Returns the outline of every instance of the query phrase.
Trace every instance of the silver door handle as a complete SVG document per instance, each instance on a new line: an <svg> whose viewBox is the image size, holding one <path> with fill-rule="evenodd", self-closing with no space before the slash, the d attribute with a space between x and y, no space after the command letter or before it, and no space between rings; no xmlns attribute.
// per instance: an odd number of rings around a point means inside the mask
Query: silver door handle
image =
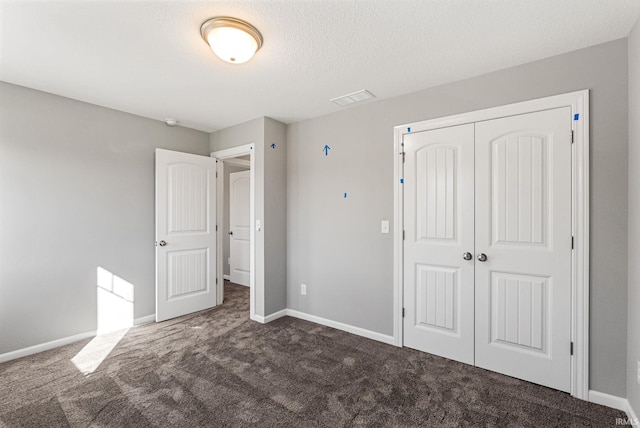
<svg viewBox="0 0 640 428"><path fill-rule="evenodd" d="M160 244L158 245L163 247L167 245L166 241L162 240L158 243Z"/></svg>
<svg viewBox="0 0 640 428"><path fill-rule="evenodd" d="M488 259L486 255L487 254L481 253L477 255L477 258L480 262L484 262L488 260L486 259Z"/></svg>
<svg viewBox="0 0 640 428"><path fill-rule="evenodd" d="M467 252L463 253L463 259L466 260L471 260L473 257L471 253L470 252Z"/></svg>

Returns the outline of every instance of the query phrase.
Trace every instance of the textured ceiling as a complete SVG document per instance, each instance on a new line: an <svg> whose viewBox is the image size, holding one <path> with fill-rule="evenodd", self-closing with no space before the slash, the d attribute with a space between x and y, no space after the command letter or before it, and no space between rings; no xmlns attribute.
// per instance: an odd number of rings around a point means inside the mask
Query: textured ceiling
<svg viewBox="0 0 640 428"><path fill-rule="evenodd" d="M0 80L160 120L173 116L183 125L209 132L265 115L288 123L341 110L329 99L365 88L383 99L616 39L626 37L640 14L640 0L318 0L174 1L0 1ZM207 17L229 15L249 21L263 33L264 46L249 63L233 66L218 59L200 37L199 26Z"/></svg>

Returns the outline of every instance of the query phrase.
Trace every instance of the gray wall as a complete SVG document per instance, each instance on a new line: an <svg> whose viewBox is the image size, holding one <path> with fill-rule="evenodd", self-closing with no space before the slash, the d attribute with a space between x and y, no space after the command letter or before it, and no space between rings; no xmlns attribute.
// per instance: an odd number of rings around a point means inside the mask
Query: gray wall
<svg viewBox="0 0 640 428"><path fill-rule="evenodd" d="M286 155L286 126L282 123L269 118L264 118L265 170L265 219L264 223L265 241L265 283L266 287L265 294L265 314L271 314L286 308ZM272 149L272 144L276 145Z"/></svg>
<svg viewBox="0 0 640 428"><path fill-rule="evenodd" d="M223 271L224 275L230 275L230 266L228 262L230 255L230 238L229 234L230 226L230 178L229 174L236 172L247 171L249 167L244 167L225 164L224 169L224 191L223 200L224 208L223 206L224 213L223 236L222 234L223 242Z"/></svg>
<svg viewBox="0 0 640 428"><path fill-rule="evenodd" d="M393 218L393 126L583 89L591 89L591 326L590 374L592 389L622 397L626 395L627 251L627 43L624 39L396 98L347 109L341 112L289 125L287 131L288 156L287 161L287 304L289 308L385 334L392 335L393 269L393 234L380 234L380 220ZM308 285L308 296L300 296L300 282ZM331 147L329 156L324 156L322 149L326 143Z"/></svg>
<svg viewBox="0 0 640 428"><path fill-rule="evenodd" d="M628 342L627 397L636 414L640 416L640 386L638 382L638 361L640 361L640 20L635 26L628 40L629 78L629 210L628 220L629 222L628 271Z"/></svg>
<svg viewBox="0 0 640 428"><path fill-rule="evenodd" d="M285 166L286 152L284 124L264 117L218 131L210 135L210 148L212 152L252 143L254 145L255 183L255 217L262 222L262 230L255 234L255 289L256 315L266 316L286 307L286 272L284 264L286 247L285 236L285 211L286 179ZM271 143L276 143L276 150L270 147Z"/></svg>
<svg viewBox="0 0 640 428"><path fill-rule="evenodd" d="M210 148L211 152L231 148L248 144L258 144L263 142L264 134L264 118L258 118L241 124L219 130L210 134Z"/></svg>
<svg viewBox="0 0 640 428"><path fill-rule="evenodd" d="M154 204L154 151L155 147L208 155L209 137L206 133L178 127L171 128L160 122L5 83L0 82L0 246L0 354L96 329L96 267L102 267L135 285L134 317L138 318L155 313Z"/></svg>

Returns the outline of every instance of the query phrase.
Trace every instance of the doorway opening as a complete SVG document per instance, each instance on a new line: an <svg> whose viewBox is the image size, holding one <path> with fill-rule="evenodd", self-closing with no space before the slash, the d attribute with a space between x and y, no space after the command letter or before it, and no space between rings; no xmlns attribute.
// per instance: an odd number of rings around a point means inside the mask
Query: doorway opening
<svg viewBox="0 0 640 428"><path fill-rule="evenodd" d="M250 318L254 319L255 313L255 228L251 226L255 224L255 163L253 145L249 144L215 152L210 155L216 159L217 191L217 216L218 238L216 243L217 247L217 304L224 303L225 284L245 286L249 287Z"/></svg>
<svg viewBox="0 0 640 428"><path fill-rule="evenodd" d="M250 281L250 214L249 210L250 194L250 170L248 156L233 158L223 161L224 179L224 219L222 227L223 253L223 274L225 281L242 286L249 287Z"/></svg>

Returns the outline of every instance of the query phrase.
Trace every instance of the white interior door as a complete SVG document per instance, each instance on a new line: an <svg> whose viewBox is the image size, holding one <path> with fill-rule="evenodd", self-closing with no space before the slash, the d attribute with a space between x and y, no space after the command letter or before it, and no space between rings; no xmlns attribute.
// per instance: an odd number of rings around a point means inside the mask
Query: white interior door
<svg viewBox="0 0 640 428"><path fill-rule="evenodd" d="M572 245L571 222L571 109L567 107L476 123L476 252L484 261L476 259L476 334L475 360L477 366L569 392L570 388L571 256Z"/></svg>
<svg viewBox="0 0 640 428"><path fill-rule="evenodd" d="M249 286L250 280L250 171L243 171L229 174L230 178L230 219L229 223L230 231L230 278L231 282L242 285Z"/></svg>
<svg viewBox="0 0 640 428"><path fill-rule="evenodd" d="M208 157L159 149L156 149L156 321L161 321L212 307L216 305L216 259L215 255L216 245L215 218L216 212L215 159Z"/></svg>
<svg viewBox="0 0 640 428"><path fill-rule="evenodd" d="M404 345L413 348L471 364L474 363L474 222L474 124L458 126L404 135L405 164L404 169L404 227L405 231L404 252Z"/></svg>

